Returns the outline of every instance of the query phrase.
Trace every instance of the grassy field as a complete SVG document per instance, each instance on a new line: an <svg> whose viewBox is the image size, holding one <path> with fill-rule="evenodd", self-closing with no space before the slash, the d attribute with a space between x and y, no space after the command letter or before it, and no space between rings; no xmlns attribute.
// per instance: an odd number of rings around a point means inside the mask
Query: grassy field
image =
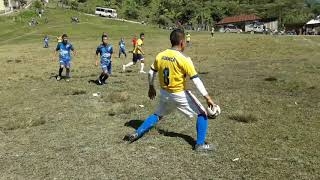
<svg viewBox="0 0 320 180"><path fill-rule="evenodd" d="M210 120L207 141L218 146L217 152L209 154L197 154L192 149L196 135L195 120L186 120L184 116L177 113L172 114L166 118L140 140L132 144L125 144L122 139L126 133L133 131L157 107L157 101L150 101L147 97L147 75L138 74L139 66L133 67L126 73L121 73L122 64L129 62L131 58L125 59L113 58L114 72L107 86L96 86L87 82L97 78L100 68L94 66L94 52L99 43L102 32L108 32L114 47L123 35L128 43L133 34L143 31L146 35L145 46L147 65L151 64L157 53L169 47L168 37L170 32L146 26L107 20L99 18L81 15L75 12L51 9L46 13L50 23L31 28L26 23L31 14L26 12L21 15L0 20L0 179L320 179L320 143L319 139L320 117L320 37L217 34L211 39L208 33L192 33L193 46L185 51L191 57L209 92L222 109L222 114L215 120ZM55 37L65 32L70 36L70 40L79 53L73 60L72 78L70 82L63 81L57 82L54 78L58 69L58 62L52 62L52 56L55 45ZM51 36L50 50L42 48L42 39L45 33ZM76 25L69 22L72 15L79 15L81 23ZM101 92L101 97L93 97L93 93ZM190 88L196 92L194 86L190 84Z"/></svg>

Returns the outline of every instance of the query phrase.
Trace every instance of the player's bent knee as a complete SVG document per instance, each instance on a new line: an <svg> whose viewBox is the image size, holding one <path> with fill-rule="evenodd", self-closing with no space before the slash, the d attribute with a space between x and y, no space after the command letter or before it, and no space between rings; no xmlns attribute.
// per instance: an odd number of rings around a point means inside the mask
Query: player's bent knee
<svg viewBox="0 0 320 180"><path fill-rule="evenodd" d="M206 114L198 114L198 118L201 117L202 117L207 120L208 118Z"/></svg>
<svg viewBox="0 0 320 180"><path fill-rule="evenodd" d="M163 119L163 116L161 116L155 113L154 115L158 117L158 121L159 120Z"/></svg>
<svg viewBox="0 0 320 180"><path fill-rule="evenodd" d="M109 72L106 70L107 71L103 71L103 74L107 76L109 76Z"/></svg>

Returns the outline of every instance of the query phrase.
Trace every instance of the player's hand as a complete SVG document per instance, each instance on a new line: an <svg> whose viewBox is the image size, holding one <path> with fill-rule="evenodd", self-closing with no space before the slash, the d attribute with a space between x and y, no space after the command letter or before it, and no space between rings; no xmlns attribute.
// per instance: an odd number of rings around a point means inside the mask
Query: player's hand
<svg viewBox="0 0 320 180"><path fill-rule="evenodd" d="M95 66L98 66L98 61L96 61L95 64Z"/></svg>
<svg viewBox="0 0 320 180"><path fill-rule="evenodd" d="M215 106L215 103L214 103L209 95L205 96L205 97L208 107L213 108L211 107Z"/></svg>
<svg viewBox="0 0 320 180"><path fill-rule="evenodd" d="M148 95L151 100L155 99L156 95L156 91L154 87L155 86L149 86L149 88Z"/></svg>

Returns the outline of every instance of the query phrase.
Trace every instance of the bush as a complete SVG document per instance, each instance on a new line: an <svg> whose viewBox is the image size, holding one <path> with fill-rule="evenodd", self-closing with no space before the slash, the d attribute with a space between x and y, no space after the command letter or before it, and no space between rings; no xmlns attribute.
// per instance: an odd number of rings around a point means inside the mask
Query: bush
<svg viewBox="0 0 320 180"><path fill-rule="evenodd" d="M76 10L78 10L79 6L79 3L76 1L72 1L71 4L71 9Z"/></svg>
<svg viewBox="0 0 320 180"><path fill-rule="evenodd" d="M38 0L34 2L33 6L37 9L42 9L42 3Z"/></svg>

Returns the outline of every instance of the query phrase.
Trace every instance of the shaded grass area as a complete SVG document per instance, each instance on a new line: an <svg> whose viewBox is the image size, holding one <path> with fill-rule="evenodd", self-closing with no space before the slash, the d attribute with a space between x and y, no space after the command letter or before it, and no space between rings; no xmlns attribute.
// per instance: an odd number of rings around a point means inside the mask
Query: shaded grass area
<svg viewBox="0 0 320 180"><path fill-rule="evenodd" d="M157 53L169 46L169 32L143 26L110 21L92 17L80 16L82 24L76 25L68 25L69 17L76 12L69 11L65 13L52 8L48 26L41 25L22 37L16 37L7 30L14 26L7 22L0 25L6 29L6 34L0 34L0 48L0 102L0 174L3 179L124 179L139 179L319 179L319 120L319 100L320 68L319 37L301 37L219 34L212 38L206 33L192 33L193 48L187 48L185 53L191 57L202 79L213 98L222 107L222 114L216 119L209 122L207 141L217 145L218 150L211 154L197 154L192 151L196 134L195 120L187 120L182 114L174 113L166 117L153 129L138 141L129 145L122 141L123 136L137 128L149 114L153 113L158 101L150 101L147 97L147 76L138 73L140 67L134 66L126 73L121 72L122 64L128 63L130 59L113 59L113 73L106 86L97 86L87 81L97 79L101 70L94 66L94 55L102 31L108 32L117 52L117 43L122 35L126 38L128 46L132 34L144 31L146 35L145 50L147 67L151 64ZM55 78L58 68L58 62L52 62L52 52L56 43L51 41L49 49L43 49L41 41L43 34L47 33L53 37L64 32L68 33L79 54L72 62L72 78L70 82L64 80L57 82ZM22 28L16 33L22 35L29 32ZM200 97L190 82L189 87ZM97 98L94 93L100 94Z"/></svg>

